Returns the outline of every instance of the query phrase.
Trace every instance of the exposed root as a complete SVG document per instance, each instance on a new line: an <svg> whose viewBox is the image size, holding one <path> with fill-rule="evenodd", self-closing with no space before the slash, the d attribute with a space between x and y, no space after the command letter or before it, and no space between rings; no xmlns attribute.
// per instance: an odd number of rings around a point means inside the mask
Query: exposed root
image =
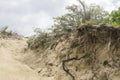
<svg viewBox="0 0 120 80"><path fill-rule="evenodd" d="M63 69L67 74L71 76L72 80L76 80L74 75L72 73L71 74L69 70L65 65L65 63L75 60L81 60L81 59L86 57L88 54L85 54L85 55L79 58L76 57L65 60L62 61L62 65Z"/></svg>

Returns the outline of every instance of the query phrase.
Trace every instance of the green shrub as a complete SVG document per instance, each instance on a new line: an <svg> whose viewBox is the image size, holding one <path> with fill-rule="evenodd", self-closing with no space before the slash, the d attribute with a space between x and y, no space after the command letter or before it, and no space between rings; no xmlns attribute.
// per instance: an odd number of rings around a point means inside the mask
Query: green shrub
<svg viewBox="0 0 120 80"><path fill-rule="evenodd" d="M110 25L111 24L115 26L120 26L120 8L117 9L119 10L113 10L109 16Z"/></svg>
<svg viewBox="0 0 120 80"><path fill-rule="evenodd" d="M4 26L4 27L0 29L0 34L5 34L8 28L8 26Z"/></svg>
<svg viewBox="0 0 120 80"><path fill-rule="evenodd" d="M36 49L40 47L44 48L46 43L48 42L48 35L47 37L48 34L46 32L42 31L38 28L37 27L34 31L36 34L28 39L27 44L28 42L28 47L32 49Z"/></svg>

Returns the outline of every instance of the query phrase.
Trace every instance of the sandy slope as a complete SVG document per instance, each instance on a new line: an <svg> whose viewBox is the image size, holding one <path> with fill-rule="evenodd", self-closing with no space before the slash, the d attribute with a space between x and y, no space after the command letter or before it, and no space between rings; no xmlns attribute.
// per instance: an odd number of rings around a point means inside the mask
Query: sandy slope
<svg viewBox="0 0 120 80"><path fill-rule="evenodd" d="M40 80L40 79L37 74L37 73L34 72L34 71L24 64L20 63L17 59L17 58L21 57L23 49L26 45L25 40L16 40L10 39L4 40L6 39L1 39L0 42L0 80Z"/></svg>

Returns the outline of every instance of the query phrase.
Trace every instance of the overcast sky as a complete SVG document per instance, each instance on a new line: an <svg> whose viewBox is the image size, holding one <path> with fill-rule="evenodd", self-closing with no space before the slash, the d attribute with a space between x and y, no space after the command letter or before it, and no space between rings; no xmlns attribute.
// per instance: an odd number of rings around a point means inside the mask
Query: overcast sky
<svg viewBox="0 0 120 80"><path fill-rule="evenodd" d="M75 0L0 0L0 28L6 25L9 26L9 29L19 33L20 34L27 36L33 34L33 28L38 27L43 29L47 29L49 27L53 24L53 17L64 14L66 12L65 9L66 5L77 4L77 1ZM94 3L99 5L109 12L113 10L118 8L120 4L120 0L83 0L88 4Z"/></svg>

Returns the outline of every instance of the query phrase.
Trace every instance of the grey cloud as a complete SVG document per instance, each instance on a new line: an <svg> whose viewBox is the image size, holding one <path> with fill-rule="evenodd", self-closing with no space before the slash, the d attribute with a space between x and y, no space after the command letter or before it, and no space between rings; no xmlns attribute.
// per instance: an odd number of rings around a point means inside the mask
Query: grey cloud
<svg viewBox="0 0 120 80"><path fill-rule="evenodd" d="M45 29L49 27L53 24L53 22L52 17L56 16L60 13L61 14L63 12L65 4L65 1L63 0L0 0L0 27L6 25L8 25L10 29L15 31L21 34L26 35L31 35L29 34L33 33L33 27L37 27L35 26ZM46 27L43 27L44 26Z"/></svg>
<svg viewBox="0 0 120 80"><path fill-rule="evenodd" d="M14 6L8 5L9 6L5 5L3 5L5 6L1 8L0 7L1 11L8 13L9 13L16 14L14 13L22 15L36 13L41 13L39 12L43 11L49 14L55 16L53 15L57 15L60 10L64 8L65 2L64 0L28 0L30 1L21 4L17 3L19 4Z"/></svg>
<svg viewBox="0 0 120 80"><path fill-rule="evenodd" d="M58 12L60 12L64 8L64 5L65 5L65 0L56 0L56 1L55 0L44 0L43 3L40 2L38 3L37 1L35 1L34 5L38 5L36 7L33 8L36 8L34 10L36 9L36 10L38 10L40 9L48 13L50 13L51 15L55 16L55 15L58 15ZM39 1L39 0L38 0ZM40 3L40 4L39 3ZM46 4L47 3L47 4ZM41 4L41 5L40 5Z"/></svg>

